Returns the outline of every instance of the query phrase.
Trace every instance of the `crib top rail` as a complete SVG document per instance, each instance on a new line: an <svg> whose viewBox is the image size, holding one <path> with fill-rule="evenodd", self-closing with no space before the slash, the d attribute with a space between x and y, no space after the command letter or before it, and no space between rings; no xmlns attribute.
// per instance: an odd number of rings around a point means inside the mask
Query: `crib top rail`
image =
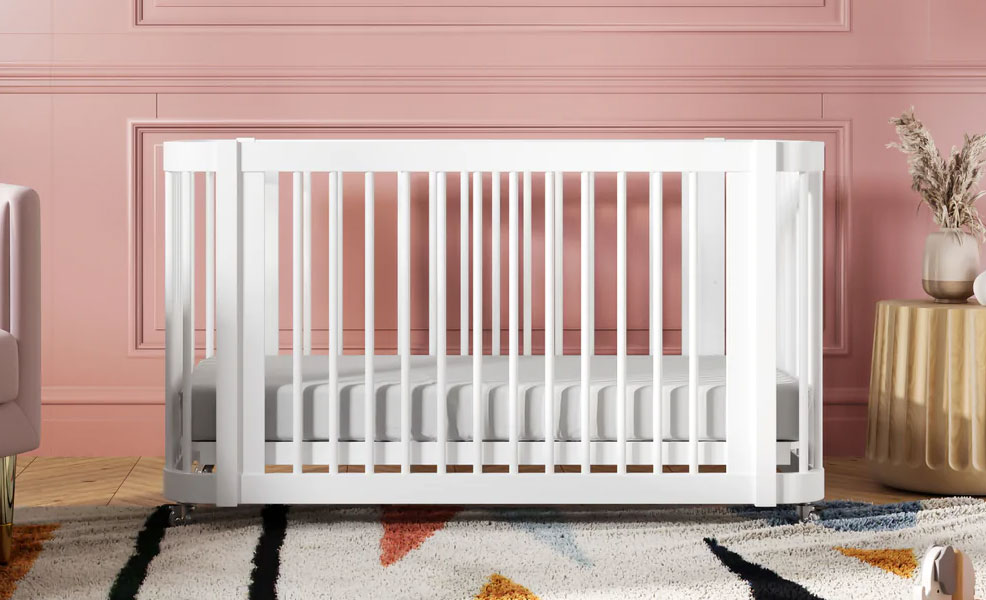
<svg viewBox="0 0 986 600"><path fill-rule="evenodd" d="M239 142L240 168L243 172L294 171L392 172L397 171L483 171L647 172L652 171L683 172L741 172L753 170L754 150L757 144L777 144L777 172L820 172L824 170L824 143L815 141L706 139L702 140L486 140L447 139L418 140L402 139L343 140L335 139L261 140L241 138L237 140L205 140L169 141L164 143L164 171L218 171L221 145Z"/></svg>

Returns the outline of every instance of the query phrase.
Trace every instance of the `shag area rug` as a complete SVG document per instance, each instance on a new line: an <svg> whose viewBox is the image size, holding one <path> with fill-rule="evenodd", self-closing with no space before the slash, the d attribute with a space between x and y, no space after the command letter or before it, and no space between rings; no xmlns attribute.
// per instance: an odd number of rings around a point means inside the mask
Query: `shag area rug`
<svg viewBox="0 0 986 600"><path fill-rule="evenodd" d="M94 508L18 510L14 562L0 569L0 600L97 599L252 599L373 598L517 600L574 598L611 599L689 598L872 599L911 598L921 556L929 545L948 542L970 554L980 575L976 597L986 597L986 502L968 498L947 498L889 505L838 502L826 504L817 520L801 524L790 509L716 508L505 508L409 507L349 508L271 506L253 509L199 509L191 525L169 528L167 508L147 509Z"/></svg>

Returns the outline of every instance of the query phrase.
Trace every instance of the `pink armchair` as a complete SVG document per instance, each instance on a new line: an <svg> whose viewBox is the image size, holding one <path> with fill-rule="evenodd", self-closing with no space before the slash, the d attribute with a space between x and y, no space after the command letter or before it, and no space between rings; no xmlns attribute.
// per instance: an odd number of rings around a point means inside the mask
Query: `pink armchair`
<svg viewBox="0 0 986 600"><path fill-rule="evenodd" d="M29 188L0 184L0 563L8 563L12 549L14 474L17 454L36 449L40 442L41 335L40 294L40 205L37 193Z"/></svg>

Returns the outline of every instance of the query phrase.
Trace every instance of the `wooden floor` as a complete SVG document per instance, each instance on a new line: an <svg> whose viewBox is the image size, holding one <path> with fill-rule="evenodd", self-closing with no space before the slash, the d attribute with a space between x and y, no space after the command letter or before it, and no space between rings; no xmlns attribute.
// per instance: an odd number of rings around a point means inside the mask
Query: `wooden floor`
<svg viewBox="0 0 986 600"><path fill-rule="evenodd" d="M55 458L51 457L19 457L17 467L15 506L66 506L71 505L152 506L168 502L162 495L162 457ZM826 460L826 500L843 499L881 503L921 499L930 496L887 488L873 481L863 460L854 458L834 458Z"/></svg>

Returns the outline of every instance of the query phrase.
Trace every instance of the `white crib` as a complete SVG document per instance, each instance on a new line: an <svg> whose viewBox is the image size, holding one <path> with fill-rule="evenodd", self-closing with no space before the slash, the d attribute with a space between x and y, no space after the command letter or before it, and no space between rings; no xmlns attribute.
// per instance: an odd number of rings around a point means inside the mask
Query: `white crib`
<svg viewBox="0 0 986 600"><path fill-rule="evenodd" d="M166 246L166 434L165 495L176 502L230 505L262 503L455 503L505 504L810 503L824 497L822 453L822 143L796 141L686 140L237 140L165 142ZM664 355L664 181L681 182L681 355ZM649 242L630 248L632 261L647 260L648 282L631 282L645 293L649 336L631 353L628 348L628 177L641 184L633 215L646 214ZM390 257L374 227L381 218L396 220L396 352L377 354L375 268ZM313 288L323 273L313 272L313 239L327 246L327 351L313 352ZM615 241L605 264L597 258L596 191L615 184ZM596 297L615 297L615 353L597 353ZM286 185L291 192L291 275L279 274L280 193ZM291 354L280 353L280 278L291 282ZM579 307L578 353L564 353L565 303ZM578 255L563 252L564 217L578 215ZM343 345L344 303L351 312L363 305L363 323ZM564 264L577 265L578 297L565 296ZM412 309L427 305L427 340L412 328ZM343 252L343 239L363 228L363 255ZM457 239L459 286L450 285L449 247ZM596 289L595 278L604 269L615 269L616 289ZM349 268L364 272L363 291L341 283ZM396 215L379 210L396 178ZM204 307L204 325L195 323L196 302ZM427 282L411 267L426 264ZM531 218L543 205L543 227ZM458 225L447 217L458 206Z"/></svg>

